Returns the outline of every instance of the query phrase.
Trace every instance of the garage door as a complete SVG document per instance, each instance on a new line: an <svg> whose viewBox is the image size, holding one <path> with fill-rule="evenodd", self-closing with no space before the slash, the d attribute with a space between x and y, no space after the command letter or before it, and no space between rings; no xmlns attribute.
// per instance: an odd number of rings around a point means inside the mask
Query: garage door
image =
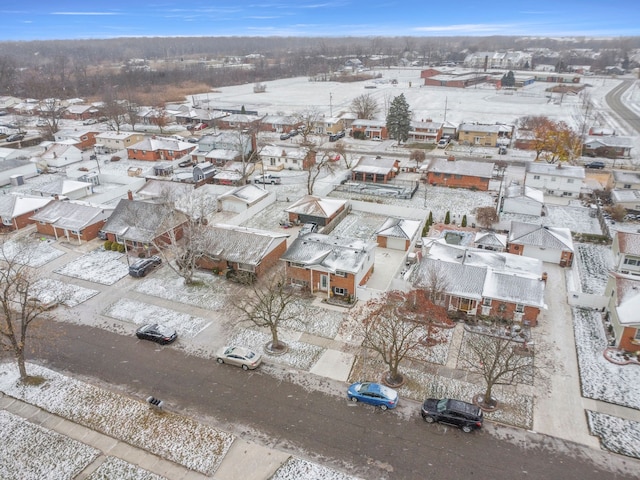
<svg viewBox="0 0 640 480"><path fill-rule="evenodd" d="M529 246L525 246L524 249L523 255L529 257L540 259L544 262L559 264L561 257L561 251L554 249L542 249L538 247Z"/></svg>
<svg viewBox="0 0 640 480"><path fill-rule="evenodd" d="M394 249L404 251L405 249L405 244L406 240L401 238L396 238L388 237L387 240L387 248L392 249Z"/></svg>

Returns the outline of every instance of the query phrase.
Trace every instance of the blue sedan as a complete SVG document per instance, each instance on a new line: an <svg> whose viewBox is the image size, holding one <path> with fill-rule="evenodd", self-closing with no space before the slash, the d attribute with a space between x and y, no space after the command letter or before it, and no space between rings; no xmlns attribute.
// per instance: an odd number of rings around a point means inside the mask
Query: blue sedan
<svg viewBox="0 0 640 480"><path fill-rule="evenodd" d="M378 406L383 410L396 407L398 402L398 393L394 390L381 384L368 382L358 382L349 386L347 393L348 398L353 402L363 402L374 406Z"/></svg>

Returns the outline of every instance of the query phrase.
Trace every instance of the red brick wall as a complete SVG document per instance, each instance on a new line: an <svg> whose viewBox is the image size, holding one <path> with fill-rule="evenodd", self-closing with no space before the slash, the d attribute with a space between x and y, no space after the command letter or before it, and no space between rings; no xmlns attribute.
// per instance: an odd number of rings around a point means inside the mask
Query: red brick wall
<svg viewBox="0 0 640 480"><path fill-rule="evenodd" d="M102 220L89 226L82 230L80 237L81 241L89 241L97 238L99 230L103 227L107 220ZM55 237L57 231L58 238L66 238L63 229L58 228L54 230L53 224L41 224L40 222L36 222L36 230L41 234ZM70 240L78 239L77 235L69 233ZM115 239L111 240L115 242Z"/></svg>
<svg viewBox="0 0 640 480"><path fill-rule="evenodd" d="M161 159L157 152L151 151L144 151L137 149L133 149L129 148L127 151L128 157L129 159L149 161L157 161Z"/></svg>
<svg viewBox="0 0 640 480"><path fill-rule="evenodd" d="M440 176L436 176L433 172L428 172L427 178L429 184L436 185L459 188L474 189L474 188L481 191L487 191L489 188L489 179L472 176L462 175L461 178L457 178L453 175L441 174Z"/></svg>
<svg viewBox="0 0 640 480"><path fill-rule="evenodd" d="M512 254L519 255L523 255L524 246L517 244L509 243L507 246L507 252Z"/></svg>
<svg viewBox="0 0 640 480"><path fill-rule="evenodd" d="M497 300L493 300L491 306L490 315L499 318L504 318L509 320L514 319L516 304L504 302ZM522 318L523 323L527 322L532 326L537 326L537 321L540 310L539 308L528 306L524 306L524 314ZM504 305L504 307L500 306Z"/></svg>
<svg viewBox="0 0 640 480"><path fill-rule="evenodd" d="M633 352L640 351L640 345L632 343L634 338L636 334L637 329L630 327L624 327L621 337L619 341L619 347L626 351Z"/></svg>

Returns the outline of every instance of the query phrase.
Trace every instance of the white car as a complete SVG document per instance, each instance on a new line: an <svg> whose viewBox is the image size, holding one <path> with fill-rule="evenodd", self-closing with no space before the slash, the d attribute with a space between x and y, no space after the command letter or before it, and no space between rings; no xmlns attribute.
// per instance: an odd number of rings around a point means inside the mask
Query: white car
<svg viewBox="0 0 640 480"><path fill-rule="evenodd" d="M239 346L226 346L218 352L216 359L218 363L223 364L225 363L241 367L243 370L256 369L261 363L261 355L245 347Z"/></svg>

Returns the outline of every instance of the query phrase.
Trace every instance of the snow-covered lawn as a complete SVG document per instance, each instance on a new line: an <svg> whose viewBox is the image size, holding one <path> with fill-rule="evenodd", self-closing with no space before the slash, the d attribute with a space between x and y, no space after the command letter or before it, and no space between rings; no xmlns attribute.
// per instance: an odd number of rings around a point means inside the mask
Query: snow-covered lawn
<svg viewBox="0 0 640 480"><path fill-rule="evenodd" d="M637 458L640 458L640 423L612 416L597 412L587 411L587 416L590 429L592 434L600 437L601 443L603 447L612 452ZM614 435L610 434L615 431Z"/></svg>
<svg viewBox="0 0 640 480"><path fill-rule="evenodd" d="M105 310L104 314L116 319L140 325L151 323L159 323L171 328L175 329L179 337L188 338L193 338L209 325L209 321L203 318L197 317L187 314L178 312L161 307L129 299L120 299L114 304L110 306Z"/></svg>
<svg viewBox="0 0 640 480"><path fill-rule="evenodd" d="M88 480L110 480L115 479L138 480L168 480L165 478L147 471L118 458L109 456L104 461L88 478Z"/></svg>
<svg viewBox="0 0 640 480"><path fill-rule="evenodd" d="M25 238L15 239L7 241L2 244L2 249L4 257L10 259L14 259L19 263L35 268L42 266L64 254L65 253L53 247L54 240L48 239L37 241Z"/></svg>
<svg viewBox="0 0 640 480"><path fill-rule="evenodd" d="M41 480L71 480L99 455L99 451L89 446L50 430L29 422L8 412L0 410L0 472L0 479Z"/></svg>
<svg viewBox="0 0 640 480"><path fill-rule="evenodd" d="M196 283L191 285L185 285L183 278L178 276L170 267L164 266L156 270L152 276L146 278L138 283L135 290L141 293L213 311L217 311L227 306L230 298L239 286L228 281L224 278L210 273L198 272L195 277Z"/></svg>
<svg viewBox="0 0 640 480"><path fill-rule="evenodd" d="M120 260L124 254L112 251L107 251L99 248L71 262L54 271L63 275L72 277L105 285L112 285L128 274L128 266Z"/></svg>
<svg viewBox="0 0 640 480"><path fill-rule="evenodd" d="M29 374L43 377L47 380L41 386L28 386L19 382L19 374L15 365L7 363L0 365L0 391L80 424L148 451L206 475L213 475L233 442L234 436L196 422L192 419L167 412L155 413L144 402L125 397L64 376L40 366L28 365ZM8 476L3 478L24 478Z"/></svg>
<svg viewBox="0 0 640 480"><path fill-rule="evenodd" d="M577 265L579 273L582 292L592 294L603 295L607 281L609 269L613 266L613 256L610 246L599 245L588 243L575 243Z"/></svg>
<svg viewBox="0 0 640 480"><path fill-rule="evenodd" d="M291 313L295 315L295 320L287 321L280 323L285 328L299 331L326 338L334 339L345 317L345 313L340 312L319 307L311 304L312 299L297 299L288 305L287 313Z"/></svg>
<svg viewBox="0 0 640 480"><path fill-rule="evenodd" d="M268 357L273 363L284 364L302 370L309 370L320 357L324 350L322 347L301 342L287 339L286 331L279 331L279 339L284 341L288 345L288 350L286 354ZM238 331L229 338L228 345L241 345L246 346L258 352L264 352L264 346L273 339L270 334L252 329L245 329Z"/></svg>
<svg viewBox="0 0 640 480"><path fill-rule="evenodd" d="M604 358L603 351L608 346L601 318L601 313L597 311L573 308L574 326L574 331L578 356L582 393L586 397L636 409L640 409L640 368L636 365L626 365L622 366L611 363Z"/></svg>
<svg viewBox="0 0 640 480"><path fill-rule="evenodd" d="M100 292L90 289L48 278L43 278L36 281L32 287L32 296L37 298L44 304L56 301L69 307L73 307L89 299Z"/></svg>
<svg viewBox="0 0 640 480"><path fill-rule="evenodd" d="M356 478L314 463L309 462L295 457L291 457L271 476L269 480L298 480L302 479L313 480L356 480Z"/></svg>

